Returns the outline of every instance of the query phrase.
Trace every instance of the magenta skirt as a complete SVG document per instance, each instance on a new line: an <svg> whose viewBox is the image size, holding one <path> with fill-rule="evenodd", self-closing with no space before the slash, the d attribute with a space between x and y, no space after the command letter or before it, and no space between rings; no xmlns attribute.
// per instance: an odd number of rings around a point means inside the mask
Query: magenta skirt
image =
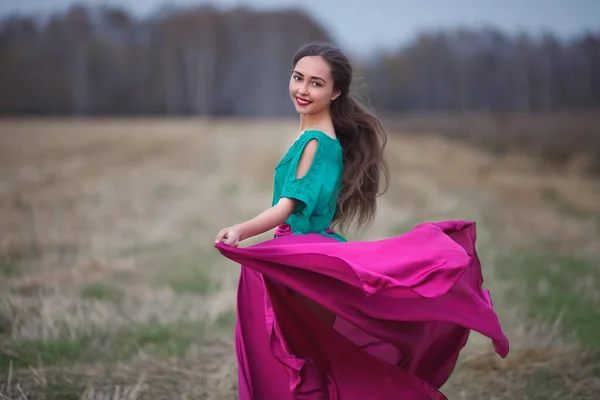
<svg viewBox="0 0 600 400"><path fill-rule="evenodd" d="M508 341L501 328L488 291L482 288L483 281L480 263L475 249L476 233L474 223L465 221L445 221L418 225L406 234L378 241L342 242L318 234L296 235L287 234L246 248L235 248L222 243L215 245L221 254L241 265L237 302L236 349L240 400L291 400L295 399L326 400L404 400L447 399L438 389L448 380L471 329L490 338L496 353L503 358L508 354ZM332 328L297 304L290 295L290 289L319 303L338 315Z"/></svg>

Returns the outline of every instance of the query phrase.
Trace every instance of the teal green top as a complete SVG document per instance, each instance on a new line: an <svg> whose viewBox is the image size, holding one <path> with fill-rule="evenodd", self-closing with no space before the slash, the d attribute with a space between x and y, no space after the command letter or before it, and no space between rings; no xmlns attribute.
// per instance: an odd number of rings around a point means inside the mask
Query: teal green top
<svg viewBox="0 0 600 400"><path fill-rule="evenodd" d="M297 199L299 203L286 222L290 227L293 234L299 234L316 233L342 241L347 240L338 234L324 232L330 225L335 212L340 189L343 170L342 148L339 141L318 130L306 130L288 150L275 168L274 181L273 206L283 197ZM296 170L302 153L307 143L313 139L318 141L317 149L310 167L304 176L296 178Z"/></svg>

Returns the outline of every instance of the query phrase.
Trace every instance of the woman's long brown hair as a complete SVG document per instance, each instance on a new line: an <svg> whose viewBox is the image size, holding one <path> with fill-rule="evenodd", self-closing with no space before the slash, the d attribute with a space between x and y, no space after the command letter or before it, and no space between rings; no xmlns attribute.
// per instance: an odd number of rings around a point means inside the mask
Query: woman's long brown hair
<svg viewBox="0 0 600 400"><path fill-rule="evenodd" d="M322 56L330 66L334 84L334 90L338 90L342 93L331 104L331 115L335 130L343 150L344 171L335 215L331 224L343 230L353 224L359 228L373 222L376 211L376 199L387 190L389 183L389 169L384 156L384 151L387 141L387 134L380 121L353 98L350 92L353 74L352 67L346 56L337 48L327 42L311 42L299 49L293 59L294 67L300 59L306 56Z"/></svg>

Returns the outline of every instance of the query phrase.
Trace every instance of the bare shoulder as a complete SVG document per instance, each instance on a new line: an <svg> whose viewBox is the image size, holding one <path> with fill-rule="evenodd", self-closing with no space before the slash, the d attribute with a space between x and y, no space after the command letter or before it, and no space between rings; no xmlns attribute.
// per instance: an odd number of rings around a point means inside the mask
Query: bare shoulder
<svg viewBox="0 0 600 400"><path fill-rule="evenodd" d="M307 173L310 168L312 164L319 145L317 138L310 138L302 150L299 161L298 161L296 177L298 178L303 177Z"/></svg>
<svg viewBox="0 0 600 400"><path fill-rule="evenodd" d="M319 142L317 138L310 138L302 148L301 150L300 161L301 164L304 161L311 161L314 157L317 151L319 144Z"/></svg>
<svg viewBox="0 0 600 400"><path fill-rule="evenodd" d="M308 132L312 132L314 137L314 133L319 133L331 138L332 139L337 139L337 136L333 128L325 127L324 128L320 128L308 129L302 132L300 136L301 138L303 134L304 134Z"/></svg>
<svg viewBox="0 0 600 400"><path fill-rule="evenodd" d="M318 129L318 131L319 131L327 136L328 136L333 139L337 139L337 136L334 130L330 128L325 128L323 129Z"/></svg>

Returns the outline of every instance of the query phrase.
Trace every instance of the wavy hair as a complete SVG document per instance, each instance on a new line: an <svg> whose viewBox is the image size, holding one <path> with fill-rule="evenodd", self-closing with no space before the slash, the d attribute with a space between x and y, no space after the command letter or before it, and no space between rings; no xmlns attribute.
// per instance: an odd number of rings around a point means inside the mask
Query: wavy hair
<svg viewBox="0 0 600 400"><path fill-rule="evenodd" d="M330 112L335 130L343 150L344 171L336 209L332 224L343 230L353 224L359 228L372 223L376 213L376 198L386 192L389 185L389 169L383 153L387 142L387 134L381 122L354 98L350 91L353 75L351 63L341 50L326 42L310 42L299 49L293 57L293 67L305 56L320 56L329 64L334 83L334 89L342 92L331 104Z"/></svg>

